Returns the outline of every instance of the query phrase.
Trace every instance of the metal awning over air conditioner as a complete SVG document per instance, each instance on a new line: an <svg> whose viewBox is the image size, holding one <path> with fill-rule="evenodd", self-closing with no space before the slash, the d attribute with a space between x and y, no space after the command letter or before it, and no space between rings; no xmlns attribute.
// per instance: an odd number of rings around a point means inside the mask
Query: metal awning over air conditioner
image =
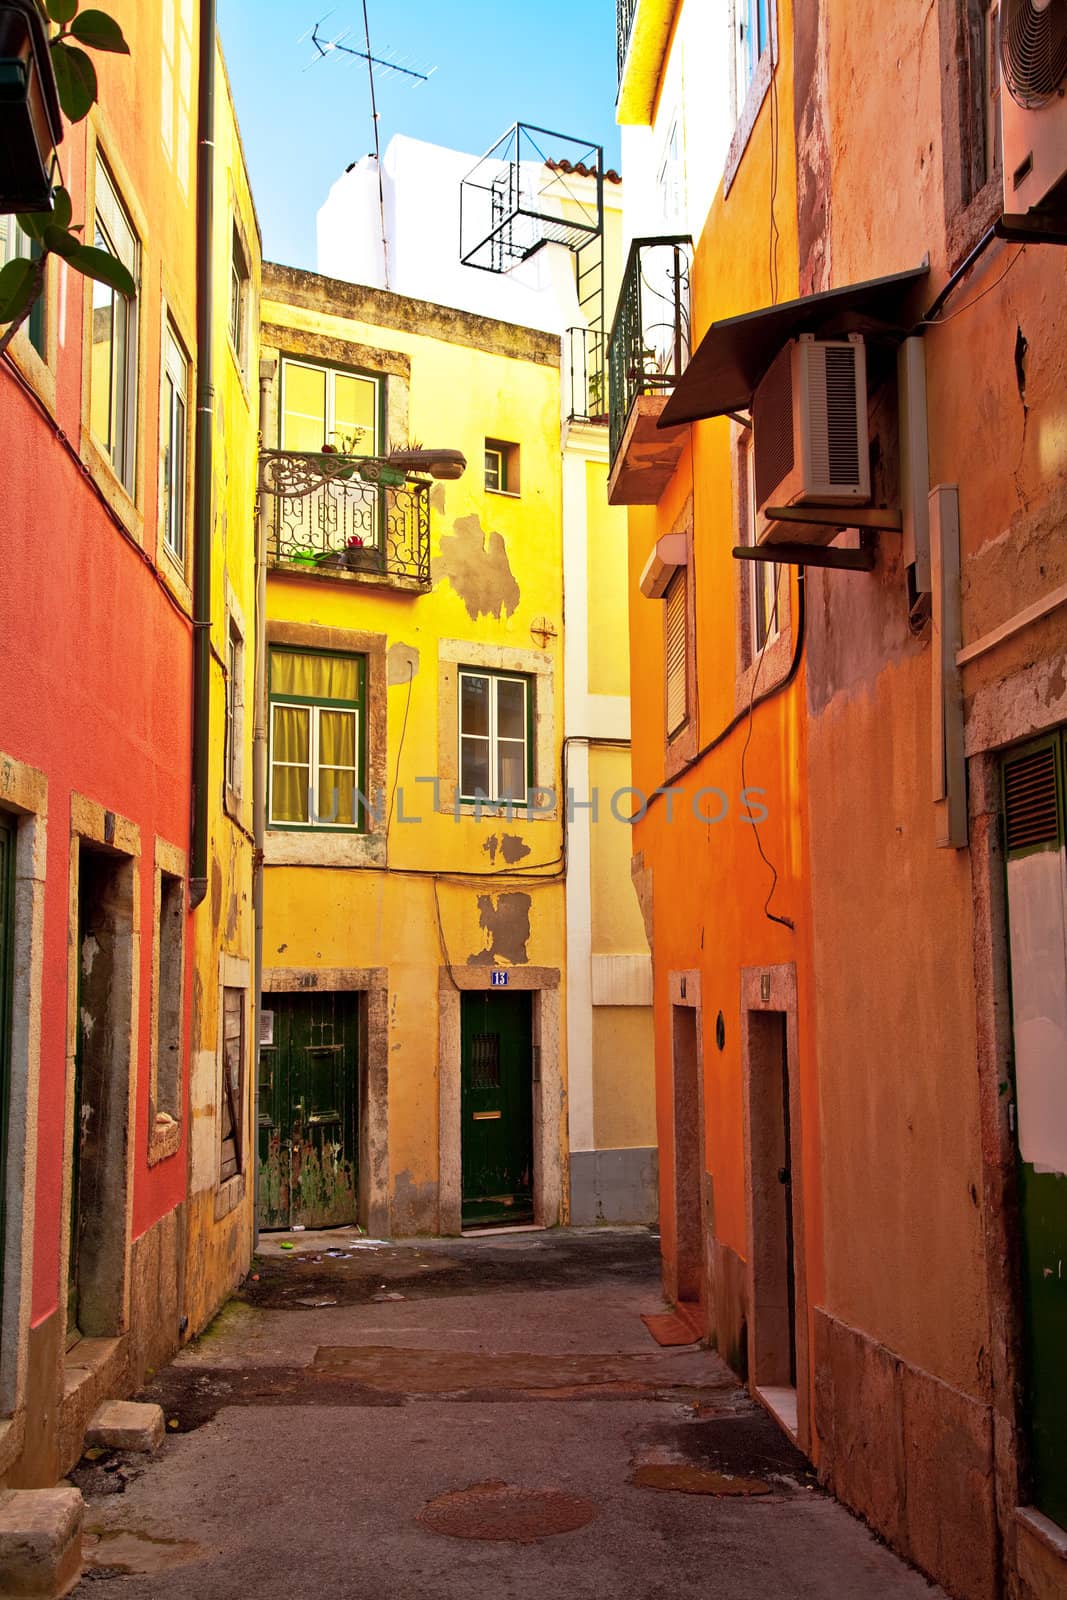
<svg viewBox="0 0 1067 1600"><path fill-rule="evenodd" d="M748 410L755 390L782 348L792 339L807 332L821 338L842 337L850 333L903 337L920 318L917 290L930 272L926 264L911 270L809 296L713 323L705 334L657 421L658 428L668 428L718 415Z"/></svg>

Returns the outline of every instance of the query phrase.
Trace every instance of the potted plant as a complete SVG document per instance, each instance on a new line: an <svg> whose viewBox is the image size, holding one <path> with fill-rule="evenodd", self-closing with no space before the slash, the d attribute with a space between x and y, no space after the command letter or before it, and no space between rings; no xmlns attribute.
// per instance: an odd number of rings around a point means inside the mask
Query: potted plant
<svg viewBox="0 0 1067 1600"><path fill-rule="evenodd" d="M323 552L315 557L317 566L327 566L350 571L363 571L380 572L383 566L381 550L374 544L367 544L361 535L352 535L347 539L343 549Z"/></svg>

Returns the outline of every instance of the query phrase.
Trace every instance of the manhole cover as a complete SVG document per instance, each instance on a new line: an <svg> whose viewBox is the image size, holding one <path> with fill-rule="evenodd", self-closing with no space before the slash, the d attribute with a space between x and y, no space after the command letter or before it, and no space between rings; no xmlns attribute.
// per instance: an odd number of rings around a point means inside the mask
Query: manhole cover
<svg viewBox="0 0 1067 1600"><path fill-rule="evenodd" d="M551 1489L527 1489L496 1481L488 1481L435 1497L418 1515L417 1520L432 1531L450 1537L527 1543L577 1530L589 1524L597 1514L597 1507L590 1501Z"/></svg>

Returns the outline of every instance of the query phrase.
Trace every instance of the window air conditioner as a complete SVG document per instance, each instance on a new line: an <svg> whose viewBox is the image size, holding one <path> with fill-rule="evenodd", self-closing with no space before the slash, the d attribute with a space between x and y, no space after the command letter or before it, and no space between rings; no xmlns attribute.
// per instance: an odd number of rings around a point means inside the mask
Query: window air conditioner
<svg viewBox="0 0 1067 1600"><path fill-rule="evenodd" d="M1067 177L1067 0L1001 0L999 55L1002 76L1001 115L1004 180L1004 212L1018 215L1047 201L1052 191Z"/></svg>
<svg viewBox="0 0 1067 1600"><path fill-rule="evenodd" d="M813 505L834 507L863 504L871 499L865 347L860 335L836 340L818 340L806 334L784 346L753 395L752 412L757 543L786 542L829 543L838 529L770 519L766 508Z"/></svg>

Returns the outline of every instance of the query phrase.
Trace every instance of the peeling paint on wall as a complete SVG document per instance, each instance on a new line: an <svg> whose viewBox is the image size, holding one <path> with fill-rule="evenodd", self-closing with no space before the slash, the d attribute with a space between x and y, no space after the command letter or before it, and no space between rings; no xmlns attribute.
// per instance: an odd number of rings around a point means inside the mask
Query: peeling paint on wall
<svg viewBox="0 0 1067 1600"><path fill-rule="evenodd" d="M531 896L526 893L507 892L495 896L488 894L478 896L479 919L486 936L485 948L469 956L467 965L494 965L499 961L515 965L526 964L528 960L527 948L531 935L530 922Z"/></svg>
<svg viewBox="0 0 1067 1600"><path fill-rule="evenodd" d="M420 654L416 647L399 641L391 645L387 653L387 685L392 686L406 684L416 676L419 670Z"/></svg>
<svg viewBox="0 0 1067 1600"><path fill-rule="evenodd" d="M530 847L520 836L504 834L500 835L493 834L483 843L482 848L489 857L491 863L495 864L498 852L502 855L504 861L510 865L530 854Z"/></svg>
<svg viewBox="0 0 1067 1600"><path fill-rule="evenodd" d="M455 520L453 534L442 535L440 553L432 562L433 582L449 581L463 602L471 619L475 620L481 615L491 615L499 620L505 612L513 616L520 598L520 590L509 563L505 541L500 532L484 530L476 513Z"/></svg>

